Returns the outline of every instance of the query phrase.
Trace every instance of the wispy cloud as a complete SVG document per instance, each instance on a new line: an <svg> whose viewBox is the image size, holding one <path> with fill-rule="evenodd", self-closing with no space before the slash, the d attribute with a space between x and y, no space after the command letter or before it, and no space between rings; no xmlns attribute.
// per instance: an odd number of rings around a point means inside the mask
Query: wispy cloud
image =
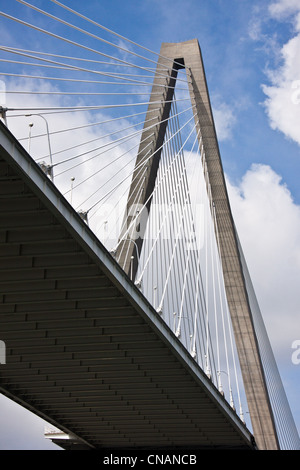
<svg viewBox="0 0 300 470"><path fill-rule="evenodd" d="M219 102L214 105L213 110L214 119L218 138L219 141L227 140L231 138L233 129L236 122L236 118L234 108L223 102Z"/></svg>

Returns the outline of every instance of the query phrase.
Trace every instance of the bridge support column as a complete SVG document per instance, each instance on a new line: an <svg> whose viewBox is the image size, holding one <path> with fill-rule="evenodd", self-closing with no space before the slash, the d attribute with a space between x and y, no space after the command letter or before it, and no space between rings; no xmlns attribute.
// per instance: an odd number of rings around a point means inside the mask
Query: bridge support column
<svg viewBox="0 0 300 470"><path fill-rule="evenodd" d="M192 104L196 107L197 113L195 120L199 136L199 145L203 145L208 180L214 206L227 299L232 321L237 349L239 357L254 435L259 449L278 449L279 445L258 345L242 267L238 241L227 192L205 75L200 48L197 39L177 44L167 43L162 44L145 124L128 199L125 228L121 235L124 239L118 249L119 263L134 280L137 269L137 263L142 247L147 215L145 212L141 220L142 225L133 240L129 240L131 231L126 232L136 214L132 212L132 207L138 208L146 204L149 211L151 203L149 196L153 191L160 158L160 148L163 142L166 128L166 120L169 115L178 70L184 66L190 79L189 89ZM139 175L142 163L147 160L147 164L142 184ZM160 74L161 68L169 66L169 75L167 79ZM146 129L151 122L157 122L156 130ZM136 231L136 226L131 228Z"/></svg>

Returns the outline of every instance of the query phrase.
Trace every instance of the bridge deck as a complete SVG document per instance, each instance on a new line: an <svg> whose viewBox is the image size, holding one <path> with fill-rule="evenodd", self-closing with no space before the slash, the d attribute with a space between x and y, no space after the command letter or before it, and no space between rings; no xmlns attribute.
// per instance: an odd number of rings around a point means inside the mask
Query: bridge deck
<svg viewBox="0 0 300 470"><path fill-rule="evenodd" d="M66 432L71 433L85 446L93 448L159 448L202 447L215 448L254 448L252 435L148 302L129 279L95 236L5 126L0 124L0 279L1 295L0 318L0 339L6 343L6 364L0 365L0 391Z"/></svg>

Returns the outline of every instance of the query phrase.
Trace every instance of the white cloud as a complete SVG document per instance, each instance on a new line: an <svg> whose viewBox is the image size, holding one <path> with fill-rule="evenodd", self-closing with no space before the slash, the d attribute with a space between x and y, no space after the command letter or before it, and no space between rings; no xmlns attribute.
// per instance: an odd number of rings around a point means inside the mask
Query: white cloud
<svg viewBox="0 0 300 470"><path fill-rule="evenodd" d="M270 85L263 85L262 88L267 98L264 103L265 108L272 128L281 132L288 138L300 145L300 131L299 127L300 117L300 64L299 60L300 52L300 5L298 0L280 0L270 5L269 10L271 17L280 21L288 19L293 22L295 30L295 35L281 48L280 53L281 65L275 70L268 70L268 77L270 81Z"/></svg>
<svg viewBox="0 0 300 470"><path fill-rule="evenodd" d="M280 176L273 171L268 165L253 165L243 178L239 184L235 186L228 181L228 188L234 217L254 286L271 341L278 358L286 363L291 363L291 343L300 336L298 329L300 297L299 287L300 269L300 207L294 203L288 188L283 183Z"/></svg>
<svg viewBox="0 0 300 470"><path fill-rule="evenodd" d="M290 15L292 15L300 11L300 9L299 0L278 0L272 3L271 3L269 7L269 11L272 17L277 19L281 19L286 18Z"/></svg>

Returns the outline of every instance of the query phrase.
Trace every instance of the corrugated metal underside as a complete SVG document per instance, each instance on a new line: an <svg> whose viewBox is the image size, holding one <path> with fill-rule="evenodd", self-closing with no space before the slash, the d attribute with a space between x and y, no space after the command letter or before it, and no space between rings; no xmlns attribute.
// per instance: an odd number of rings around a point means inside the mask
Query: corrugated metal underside
<svg viewBox="0 0 300 470"><path fill-rule="evenodd" d="M230 416L231 410L220 395L217 400L208 391L213 387L199 368L199 381L168 341L169 329L164 338L149 318L141 312L130 296L126 295L116 280L85 248L50 209L28 183L22 171L9 162L9 155L2 150L0 169L0 282L1 295L0 316L0 339L6 343L6 365L0 365L0 391L67 432L72 433L92 448L111 448L154 447L158 448L195 447L247 448L252 447L250 434ZM144 300L145 308L150 306Z"/></svg>

